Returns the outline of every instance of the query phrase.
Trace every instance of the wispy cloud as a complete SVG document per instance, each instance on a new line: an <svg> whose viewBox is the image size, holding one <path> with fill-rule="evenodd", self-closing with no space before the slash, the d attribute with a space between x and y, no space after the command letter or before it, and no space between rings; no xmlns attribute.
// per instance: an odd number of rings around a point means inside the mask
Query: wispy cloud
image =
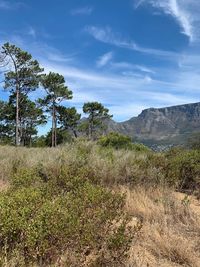
<svg viewBox="0 0 200 267"><path fill-rule="evenodd" d="M23 6L25 5L21 2L19 2L15 1L14 3L10 1L4 0L0 0L0 9L5 10L10 10L17 9Z"/></svg>
<svg viewBox="0 0 200 267"><path fill-rule="evenodd" d="M91 26L87 26L84 30L92 36L92 37L101 42L105 43L119 47L135 51L146 54L148 54L161 57L165 57L167 60L172 59L179 57L179 54L169 51L161 50L150 48L146 48L141 46L137 44L133 40L129 40L124 38L119 34L118 33L114 33L110 27L100 28L101 27Z"/></svg>
<svg viewBox="0 0 200 267"><path fill-rule="evenodd" d="M112 60L113 56L113 52L109 52L107 53L106 53L100 57L99 58L97 61L97 67L102 67L106 65Z"/></svg>
<svg viewBox="0 0 200 267"><path fill-rule="evenodd" d="M199 98L199 91L200 77L197 70L184 68L173 69L164 69L160 66L158 71L142 65L136 65L126 62L116 62L112 59L110 63L103 68L92 69L81 63L75 55L73 60L68 60L68 55L63 54L62 52L46 44L42 43L24 41L21 47L33 54L34 58L38 59L41 64L47 72L51 71L61 73L65 78L67 84L74 93L74 97L71 101L67 101L68 105L73 105L80 109L84 102L91 101L99 101L110 108L115 120L125 120L141 112L144 107L161 107L187 103L190 102L197 102ZM192 65L193 57L183 60L182 65ZM35 97L39 97L41 92L36 90ZM113 68L112 64L116 64ZM159 77L162 73L163 77ZM12 38L6 38L9 40Z"/></svg>
<svg viewBox="0 0 200 267"><path fill-rule="evenodd" d="M36 31L31 25L28 30L28 35L29 35L34 38L36 37Z"/></svg>
<svg viewBox="0 0 200 267"><path fill-rule="evenodd" d="M7 10L11 8L11 4L7 1L1 0L0 3L0 9L2 9Z"/></svg>
<svg viewBox="0 0 200 267"><path fill-rule="evenodd" d="M112 62L111 65L113 68L121 69L125 70L124 69L134 70L146 73L155 74L155 71L151 69L148 67L142 65L138 65L127 62Z"/></svg>
<svg viewBox="0 0 200 267"><path fill-rule="evenodd" d="M191 42L196 41L197 38L198 40L200 21L199 10L200 6L200 2L197 0L139 0L135 1L135 8L137 8L142 5L147 4L149 4L155 8L162 10L165 14L172 16L179 24L181 28L181 32L187 36Z"/></svg>
<svg viewBox="0 0 200 267"><path fill-rule="evenodd" d="M92 8L94 7L85 6L87 7L83 7L72 9L70 13L72 13L70 14L74 16L77 15L91 15L94 9Z"/></svg>

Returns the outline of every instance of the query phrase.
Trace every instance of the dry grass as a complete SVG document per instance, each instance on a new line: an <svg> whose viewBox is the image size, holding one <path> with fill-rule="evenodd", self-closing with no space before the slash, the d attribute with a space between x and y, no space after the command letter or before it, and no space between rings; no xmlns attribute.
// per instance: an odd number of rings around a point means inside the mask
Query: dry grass
<svg viewBox="0 0 200 267"><path fill-rule="evenodd" d="M183 194L175 193L170 189L161 187L161 186L156 187L152 184L148 186L147 180L159 179L163 179L162 172L154 167L149 167L146 170L141 167L145 162L147 155L143 153L136 153L128 151L103 151L91 143L87 143L79 142L78 144L61 147L54 149L48 148L34 149L7 147L0 147L0 189L7 189L10 178L18 168L33 168L42 166L43 170L49 175L57 175L63 165L71 170L75 174L85 176L107 186L111 186L122 192L126 192L126 209L131 216L142 223L142 229L133 241L130 251L127 267L171 267L175 266L200 267L200 213L199 202L192 197L188 198ZM130 183L135 186L131 187L125 186Z"/></svg>
<svg viewBox="0 0 200 267"><path fill-rule="evenodd" d="M117 151L109 150L104 150L95 145L91 142L83 142L81 141L74 145L67 145L52 149L53 148L18 148L6 146L4 147L0 147L0 180L5 181L9 181L13 173L20 168L30 168L41 167L46 170L56 174L58 172L61 165L71 169L76 169L85 173L90 177L95 177L95 179L107 185L126 183L132 181L140 176L143 177L143 175L139 169L138 164L138 160L145 161L146 155L143 153L136 153L129 151L125 151L121 150Z"/></svg>
<svg viewBox="0 0 200 267"><path fill-rule="evenodd" d="M199 210L194 208L197 204L196 200L191 197L189 201L187 201L183 194L182 199L171 191L166 189L152 188L145 190L142 188L136 188L133 190L123 188L127 193L126 208L130 215L138 217L142 221L143 225L142 229L136 240L133 243L130 252L129 260L127 266L132 267L162 267L181 266L200 267L200 244L199 240L200 236L200 212L194 212Z"/></svg>

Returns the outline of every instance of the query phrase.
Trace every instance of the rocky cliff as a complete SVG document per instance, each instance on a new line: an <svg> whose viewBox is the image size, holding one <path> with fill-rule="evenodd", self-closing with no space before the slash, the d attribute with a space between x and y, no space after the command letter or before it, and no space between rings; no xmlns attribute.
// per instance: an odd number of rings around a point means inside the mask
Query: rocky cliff
<svg viewBox="0 0 200 267"><path fill-rule="evenodd" d="M191 104L188 104L157 109L155 108L150 108L142 111L142 112L138 117L134 117L127 121L119 123L111 120L108 123L108 131L116 131L130 136L134 138L147 144L180 144L186 141L191 134L195 132L200 132L200 103L195 103Z"/></svg>

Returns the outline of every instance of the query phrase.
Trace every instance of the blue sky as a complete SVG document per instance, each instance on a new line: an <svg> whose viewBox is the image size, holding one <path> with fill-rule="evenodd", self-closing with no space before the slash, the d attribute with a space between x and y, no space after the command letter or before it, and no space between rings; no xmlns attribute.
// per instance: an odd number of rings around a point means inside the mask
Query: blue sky
<svg viewBox="0 0 200 267"><path fill-rule="evenodd" d="M122 121L139 114L143 109L151 107L161 107L194 102L199 102L200 96L200 1L196 0L56 0L24 0L18 1L0 0L0 44L9 41L32 53L33 57L38 59L47 72L52 71L59 72L65 76L67 84L74 93L74 97L71 101L67 101L64 105L76 106L80 112L83 102L92 101L99 101L109 108L115 120ZM31 97L40 96L41 91L37 90ZM1 98L5 99L8 95L1 91Z"/></svg>

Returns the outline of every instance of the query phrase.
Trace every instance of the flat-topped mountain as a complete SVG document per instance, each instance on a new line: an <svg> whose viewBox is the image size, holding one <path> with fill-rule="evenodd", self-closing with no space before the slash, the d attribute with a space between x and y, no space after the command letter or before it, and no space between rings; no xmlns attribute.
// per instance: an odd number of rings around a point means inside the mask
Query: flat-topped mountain
<svg viewBox="0 0 200 267"><path fill-rule="evenodd" d="M200 103L195 103L191 104L187 104L163 108L151 108L143 110L141 114L137 117L134 117L129 120L124 122L118 123L112 120L108 120L108 131L116 131L120 133L128 135L134 138L147 144L180 144L186 141L191 134L196 132L200 132Z"/></svg>

